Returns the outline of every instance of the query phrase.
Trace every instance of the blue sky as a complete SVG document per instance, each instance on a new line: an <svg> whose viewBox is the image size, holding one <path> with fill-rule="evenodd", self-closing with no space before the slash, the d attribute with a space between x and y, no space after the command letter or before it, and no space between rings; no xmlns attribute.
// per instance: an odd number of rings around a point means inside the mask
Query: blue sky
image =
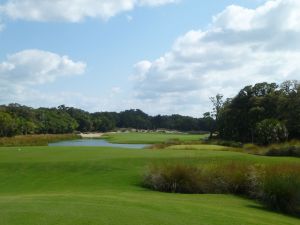
<svg viewBox="0 0 300 225"><path fill-rule="evenodd" d="M253 83L264 79L268 81L282 81L286 78L295 78L298 67L284 75L276 74L270 78L263 75L273 72L270 61L266 66L253 64L252 70L254 79L239 77L239 66L232 67L229 75L224 73L229 70L223 68L212 74L213 69L203 71L196 68L192 71L194 60L189 56L182 62L174 59L176 44L182 53L186 51L181 46L186 46L190 30L195 32L190 35L198 37L198 41L193 49L200 49L205 43L198 36L203 32L213 33L216 28L223 29L226 33L240 36L245 33L245 29L239 29L240 22L249 20L244 10L252 10L263 23L264 19L280 12L274 10L277 6L266 6L263 16L256 7L264 7L266 1L244 0L212 0L208 1L184 0L177 2L170 0L155 1L148 0L128 6L120 7L126 0L116 0L116 5L112 6L109 12L98 10L96 16L93 10L102 5L91 5L82 13L79 8L94 1L85 4L85 0L67 1L69 5L78 4L78 10L64 13L67 9L62 9L62 14L44 8L50 6L37 5L38 0L0 0L0 22L5 26L0 33L0 83L0 103L18 102L36 107L41 106L55 106L63 104L84 108L89 111L123 110L131 108L140 108L151 114L169 114L176 113L199 116L210 108L208 97L220 92L229 97L247 82ZM215 86L194 85L209 76L212 80L207 85L225 76L232 77ZM232 44L221 45L226 39L226 35L214 35L221 50L227 49ZM202 61L206 68L220 59L215 55ZM265 52L260 51L248 55L244 52L246 58L261 57ZM285 0L291 4L286 7L291 10L300 6L293 0ZM285 38L297 37L299 32L297 24L292 27L293 34ZM245 45L239 46L240 42L233 39L237 47L234 52L245 51ZM265 40L255 45L261 46L272 45L271 41ZM163 57L165 66L159 67L156 62ZM54 66L49 69L47 61L50 55ZM288 57L298 60L298 50ZM267 24L263 33L272 28L273 24ZM275 68L284 71L286 65L279 65ZM183 45L177 43L180 37L185 40ZM170 74L170 68L176 67L176 73ZM230 54L233 60L225 65L229 65L238 56ZM71 63L65 63L63 56L67 56ZM204 50L211 53L216 46ZM239 7L231 11L230 5L235 5ZM252 39L247 36L244 40L253 43ZM211 19L223 12L219 19ZM269 1L283 4L281 0ZM57 1L49 1L49 4L55 5ZM197 72L204 76L195 78ZM283 30L275 32L279 37ZM73 18L74 13L78 13L78 17ZM274 62L282 59L274 57ZM298 46L296 39L293 45ZM251 28L248 33L256 30ZM9 64L13 69L7 69ZM284 39L277 42L284 43ZM261 71L268 70L264 73L257 71ZM178 71L183 71L181 76ZM27 6L21 3L27 2Z"/></svg>

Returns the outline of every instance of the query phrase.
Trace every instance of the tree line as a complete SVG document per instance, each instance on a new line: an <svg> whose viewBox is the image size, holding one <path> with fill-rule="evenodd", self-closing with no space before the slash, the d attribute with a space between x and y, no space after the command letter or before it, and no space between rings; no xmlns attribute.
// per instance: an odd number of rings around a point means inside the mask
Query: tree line
<svg viewBox="0 0 300 225"><path fill-rule="evenodd" d="M9 136L35 134L60 134L78 132L104 132L111 131L117 128L123 128L146 129L150 130L163 129L186 131L208 131L212 118L195 118L187 116L175 115L168 116L164 115L151 116L138 109L126 110L118 113L116 112L100 112L92 113L73 107L67 107L63 105L53 108L37 108L37 109L14 103L15 104L1 105L0 108L0 137Z"/></svg>
<svg viewBox="0 0 300 225"><path fill-rule="evenodd" d="M214 128L221 139L238 141L241 142L250 142L264 145L294 139L300 139L300 83L297 81L286 81L280 84L263 82L247 86L240 90L238 94L233 98L227 99L223 102L223 96L219 94L215 97L211 99L214 106L213 117L216 123Z"/></svg>
<svg viewBox="0 0 300 225"><path fill-rule="evenodd" d="M62 105L55 108L33 108L15 103L0 106L0 137L8 136L32 134L60 134L77 132L104 132L111 131L117 128L129 128L151 130L163 129L183 131L209 131L211 134L216 133L220 139L237 141L245 143L249 142L261 144L268 144L293 139L300 139L300 83L297 81L286 81L280 84L263 82L247 86L240 90L235 97L224 100L220 93L211 99L214 107L212 112L204 113L203 117L199 118L177 115L163 115L151 116L138 109L132 109L119 112L98 112L92 113L76 108Z"/></svg>

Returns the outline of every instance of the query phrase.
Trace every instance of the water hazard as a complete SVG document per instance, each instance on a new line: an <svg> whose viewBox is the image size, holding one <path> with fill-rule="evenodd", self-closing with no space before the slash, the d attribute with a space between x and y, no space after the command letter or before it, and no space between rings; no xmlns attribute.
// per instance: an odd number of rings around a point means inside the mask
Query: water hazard
<svg viewBox="0 0 300 225"><path fill-rule="evenodd" d="M50 145L48 146L93 146L112 147L125 148L138 149L142 149L150 145L145 144L118 144L110 143L107 141L103 139L77 139L79 140L62 141L48 144Z"/></svg>

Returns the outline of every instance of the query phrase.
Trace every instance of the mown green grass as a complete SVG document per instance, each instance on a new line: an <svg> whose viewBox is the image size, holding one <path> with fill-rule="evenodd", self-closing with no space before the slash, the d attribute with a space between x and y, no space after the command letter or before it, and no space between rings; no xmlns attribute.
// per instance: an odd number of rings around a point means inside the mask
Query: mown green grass
<svg viewBox="0 0 300 225"><path fill-rule="evenodd" d="M128 133L110 133L103 136L103 138L107 139L108 141L112 143L133 144L150 144L165 143L165 142L170 140L187 141L198 141L202 139L207 136L206 134L202 135L179 134L173 134L153 133L145 133L132 132Z"/></svg>
<svg viewBox="0 0 300 225"><path fill-rule="evenodd" d="M214 162L228 162L232 161L273 164L284 163L299 163L299 158L276 158L250 155L242 153L227 151L212 151L206 148L198 150L137 150L91 147L24 147L22 148L0 148L0 225L7 225L186 225L222 225L226 224L235 225L262 225L287 224L294 225L300 223L299 219L268 211L257 202L231 195L194 195L172 194L151 191L140 186L143 173L149 164L175 163L200 164L206 164Z"/></svg>

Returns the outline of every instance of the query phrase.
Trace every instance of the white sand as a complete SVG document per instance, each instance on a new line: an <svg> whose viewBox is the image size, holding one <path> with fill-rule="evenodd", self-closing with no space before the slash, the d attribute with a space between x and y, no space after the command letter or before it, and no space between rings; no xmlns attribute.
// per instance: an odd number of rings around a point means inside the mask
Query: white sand
<svg viewBox="0 0 300 225"><path fill-rule="evenodd" d="M83 138L98 138L102 136L104 134L102 133L82 133L79 135Z"/></svg>

